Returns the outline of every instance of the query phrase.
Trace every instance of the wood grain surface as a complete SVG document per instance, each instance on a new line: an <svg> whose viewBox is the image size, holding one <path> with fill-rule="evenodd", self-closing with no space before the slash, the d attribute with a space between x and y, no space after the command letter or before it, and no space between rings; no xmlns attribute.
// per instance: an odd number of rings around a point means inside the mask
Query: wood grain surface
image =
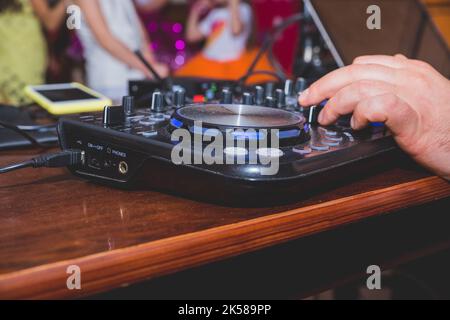
<svg viewBox="0 0 450 320"><path fill-rule="evenodd" d="M100 186L72 177L64 170L34 169L19 171L0 177L0 298L64 298L83 296L170 273L316 233L369 217L428 202L450 196L450 187L448 183L409 165L405 165L352 181L316 194L304 195L300 194L297 202L289 205L267 208L230 208L185 199L152 191L141 191L129 192ZM67 266L76 264L82 270L82 291L71 291L66 288ZM25 159L33 156L25 151L20 155L2 152L0 156L0 165Z"/></svg>

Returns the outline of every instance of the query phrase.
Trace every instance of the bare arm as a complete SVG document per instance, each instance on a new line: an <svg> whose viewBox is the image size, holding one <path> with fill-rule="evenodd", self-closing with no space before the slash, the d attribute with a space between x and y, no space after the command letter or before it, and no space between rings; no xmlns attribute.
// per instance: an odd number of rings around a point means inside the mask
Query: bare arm
<svg viewBox="0 0 450 320"><path fill-rule="evenodd" d="M200 17L203 11L209 7L209 2L206 0L200 0L195 3L192 8L189 15L187 23L186 38L188 42L193 43L198 42L204 39L206 37L202 33L200 29Z"/></svg>
<svg viewBox="0 0 450 320"><path fill-rule="evenodd" d="M164 6L168 1L169 0L153 0L143 3L136 1L135 2L138 8L142 10L147 13L156 11L157 10Z"/></svg>
<svg viewBox="0 0 450 320"><path fill-rule="evenodd" d="M142 46L141 51L144 57L153 67L160 77L165 78L169 76L170 70L168 66L166 64L158 62L153 51L151 47L151 40L145 28L144 24L140 21L140 33L142 40Z"/></svg>
<svg viewBox="0 0 450 320"><path fill-rule="evenodd" d="M241 18L240 13L240 0L230 0L229 3L229 8L231 15L231 26L233 35L237 36L237 35L241 34L244 28Z"/></svg>
<svg viewBox="0 0 450 320"><path fill-rule="evenodd" d="M145 66L135 55L131 50L113 35L109 29L101 11L98 0L76 0L75 3L80 6L87 22L92 31L95 38L102 47L112 55L132 68L139 70L144 73L147 77L151 78L152 76Z"/></svg>
<svg viewBox="0 0 450 320"><path fill-rule="evenodd" d="M33 6L34 11L43 25L46 30L50 32L56 31L62 24L65 18L66 14L66 1L60 1L55 7L51 8L47 3L47 1L43 0L31 0L32 8Z"/></svg>
<svg viewBox="0 0 450 320"><path fill-rule="evenodd" d="M146 59L153 64L156 60L153 51L151 48L151 40L145 28L144 24L140 21L140 34L142 41L142 46L141 51Z"/></svg>

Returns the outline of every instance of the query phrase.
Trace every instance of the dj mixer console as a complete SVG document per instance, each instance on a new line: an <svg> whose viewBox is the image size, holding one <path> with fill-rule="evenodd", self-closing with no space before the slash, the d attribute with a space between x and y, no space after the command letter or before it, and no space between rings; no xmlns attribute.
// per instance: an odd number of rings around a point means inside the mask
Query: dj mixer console
<svg viewBox="0 0 450 320"><path fill-rule="evenodd" d="M297 103L297 93L305 88L304 80L300 79L295 83L288 80L283 89L276 89L276 85L258 86L242 93L237 97L229 87L218 91L218 97L200 104L186 104L185 91L179 89L166 93L154 91L150 108L136 109L133 97L124 97L122 106L106 106L103 113L84 114L61 119L59 125L60 143L63 149L82 149L85 153L85 163L69 168L75 175L112 186L126 188L149 188L208 201L237 205L274 203L299 200L307 191L344 181L352 176L375 169L379 164L387 161L387 157L397 154L398 149L393 139L383 126L372 126L363 132L352 131L345 118L333 127L322 127L316 122L321 105L303 109ZM179 154L183 159L194 160L182 162L174 161L174 152L180 145L180 130L188 134L190 150L184 150ZM195 155L206 153L218 161L213 163ZM215 147L211 153L211 143L215 141Z"/></svg>

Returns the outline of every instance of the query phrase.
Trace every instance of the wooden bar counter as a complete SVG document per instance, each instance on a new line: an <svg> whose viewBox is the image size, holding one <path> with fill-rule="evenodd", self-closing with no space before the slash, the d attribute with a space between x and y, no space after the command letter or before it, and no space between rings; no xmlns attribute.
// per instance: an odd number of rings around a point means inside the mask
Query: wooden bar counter
<svg viewBox="0 0 450 320"><path fill-rule="evenodd" d="M349 223L450 197L450 184L409 164L400 164L387 169L307 195L299 194L296 203L281 206L258 208L236 208L220 206L186 199L153 191L126 191L112 189L75 178L64 169L27 169L0 176L0 298L71 298L90 295L176 272L329 230ZM0 166L34 157L36 150L18 152L0 152ZM81 268L82 290L68 290L66 282L68 277L67 268L73 264Z"/></svg>

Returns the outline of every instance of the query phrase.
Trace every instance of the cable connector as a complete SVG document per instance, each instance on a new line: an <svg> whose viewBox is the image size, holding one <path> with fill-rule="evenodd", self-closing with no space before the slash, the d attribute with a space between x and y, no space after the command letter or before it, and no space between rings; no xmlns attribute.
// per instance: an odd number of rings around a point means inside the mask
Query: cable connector
<svg viewBox="0 0 450 320"><path fill-rule="evenodd" d="M0 169L0 174L10 172L12 171L30 167L37 168L43 167L54 168L71 166L78 165L84 165L85 161L85 152L81 150L73 149L68 149L57 153L40 156L27 161L11 165Z"/></svg>
<svg viewBox="0 0 450 320"><path fill-rule="evenodd" d="M58 153L50 154L45 155L37 157L31 160L34 162L33 167L36 168L42 167L55 168L62 167L71 166L79 164L84 164L85 160L85 156L84 152L80 150L75 150L69 149Z"/></svg>

